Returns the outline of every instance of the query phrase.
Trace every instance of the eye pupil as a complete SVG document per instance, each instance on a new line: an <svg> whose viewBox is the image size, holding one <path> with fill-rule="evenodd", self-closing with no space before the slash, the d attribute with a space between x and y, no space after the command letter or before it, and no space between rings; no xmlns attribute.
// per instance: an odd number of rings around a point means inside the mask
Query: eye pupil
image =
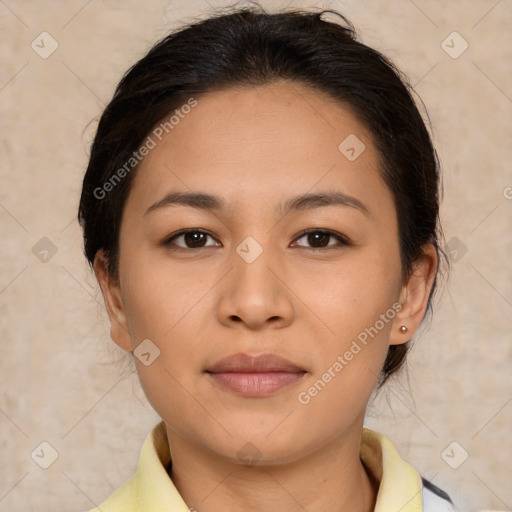
<svg viewBox="0 0 512 512"><path fill-rule="evenodd" d="M205 233L195 232L184 233L185 242L189 247L191 244L193 248L201 247L205 244L201 244L201 241L204 243L204 239ZM196 244L199 242L199 245ZM201 240L201 236L203 239Z"/></svg>
<svg viewBox="0 0 512 512"><path fill-rule="evenodd" d="M309 242L312 246L313 245L318 242L320 242L320 247L325 247L328 245L328 241L330 236L329 234L324 232L316 231L317 232L309 233L308 238L308 244ZM325 241L325 243L321 242Z"/></svg>

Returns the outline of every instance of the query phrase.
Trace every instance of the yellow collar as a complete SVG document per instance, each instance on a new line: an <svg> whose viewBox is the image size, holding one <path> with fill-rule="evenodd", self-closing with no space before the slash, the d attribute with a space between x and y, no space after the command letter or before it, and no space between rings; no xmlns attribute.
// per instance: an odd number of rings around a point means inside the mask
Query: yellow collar
<svg viewBox="0 0 512 512"><path fill-rule="evenodd" d="M170 458L169 449L164 422L159 422L147 437L143 445L136 474L97 508L93 512L189 512L189 508L183 500L166 471L165 467ZM360 455L362 461L380 482L375 512L399 511L404 512L422 512L422 489L421 478L414 468L402 459L388 438L374 431L363 428Z"/></svg>
<svg viewBox="0 0 512 512"><path fill-rule="evenodd" d="M423 508L422 501L422 484L420 475L413 467L403 460L389 439L385 436L377 432L363 428L360 452L360 458L380 483L375 506L375 512L387 512L391 511L410 512L422 512Z"/></svg>

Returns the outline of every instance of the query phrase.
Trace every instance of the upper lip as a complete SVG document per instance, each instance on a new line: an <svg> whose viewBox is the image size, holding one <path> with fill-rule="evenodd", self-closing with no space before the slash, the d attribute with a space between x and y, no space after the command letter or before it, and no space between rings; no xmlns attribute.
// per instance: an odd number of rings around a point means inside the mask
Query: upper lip
<svg viewBox="0 0 512 512"><path fill-rule="evenodd" d="M269 354L251 355L243 353L239 353L227 357L220 360L206 370L209 373L219 373L234 372L247 373L270 372L291 372L295 373L302 372L306 371L288 360L274 354Z"/></svg>

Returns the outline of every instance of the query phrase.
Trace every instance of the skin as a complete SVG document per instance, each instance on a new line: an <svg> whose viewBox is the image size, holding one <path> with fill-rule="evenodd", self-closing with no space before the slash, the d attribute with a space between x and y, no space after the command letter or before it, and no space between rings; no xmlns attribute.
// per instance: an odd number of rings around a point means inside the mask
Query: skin
<svg viewBox="0 0 512 512"><path fill-rule="evenodd" d="M149 401L165 422L173 460L172 479L187 504L202 512L235 511L373 511L379 485L358 458L365 410L390 345L405 343L414 335L424 315L437 264L434 246L427 244L408 281L402 282L397 221L392 195L381 178L378 155L368 130L341 103L299 84L280 81L270 85L213 92L198 98L198 104L145 158L136 174L123 214L120 236L119 283L108 276L104 254L99 250L94 265L110 318L112 339L125 350L133 351L143 339L150 339L162 352L148 367L135 360L140 381ZM216 385L204 370L223 357L240 352L251 354L275 353L306 370L300 381L270 396L254 398L234 394ZM353 340L398 301L403 309L307 404L298 403L298 394L313 385L350 346ZM338 190L359 199L368 209L368 215L351 206L333 205L278 214L275 205L297 194ZM209 211L176 204L144 212L172 190L205 192L221 196L229 203L227 211ZM337 148L349 134L355 134L367 147L355 161L349 161ZM320 243L300 234L309 227L333 231L350 238L351 245L341 245L334 236ZM235 250L247 236L252 236L264 251L249 264ZM197 245L181 236L169 247L161 242L183 228L196 228L209 233ZM257 448L259 458L252 465L242 462L236 454L249 442ZM408 327L407 334L399 331L402 324Z"/></svg>

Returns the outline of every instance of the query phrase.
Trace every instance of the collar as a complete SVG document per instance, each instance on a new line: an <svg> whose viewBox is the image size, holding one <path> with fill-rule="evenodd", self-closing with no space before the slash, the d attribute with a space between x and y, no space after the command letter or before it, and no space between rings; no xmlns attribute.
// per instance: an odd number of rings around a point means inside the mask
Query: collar
<svg viewBox="0 0 512 512"><path fill-rule="evenodd" d="M389 439L385 436L372 430L363 428L360 452L360 457L362 461L380 483L374 512L387 512L391 511L410 512L423 512L421 477L417 471L409 464L403 460Z"/></svg>
<svg viewBox="0 0 512 512"><path fill-rule="evenodd" d="M165 427L163 420L153 428L143 444L136 474L97 508L93 512L143 512L149 510L153 512L187 512L191 511L184 501L168 475L165 468L170 460L170 454ZM414 468L402 459L388 438L377 432L363 428L361 441L360 458L365 465L375 476L380 483L374 512L398 511L403 512L423 512L421 478Z"/></svg>

